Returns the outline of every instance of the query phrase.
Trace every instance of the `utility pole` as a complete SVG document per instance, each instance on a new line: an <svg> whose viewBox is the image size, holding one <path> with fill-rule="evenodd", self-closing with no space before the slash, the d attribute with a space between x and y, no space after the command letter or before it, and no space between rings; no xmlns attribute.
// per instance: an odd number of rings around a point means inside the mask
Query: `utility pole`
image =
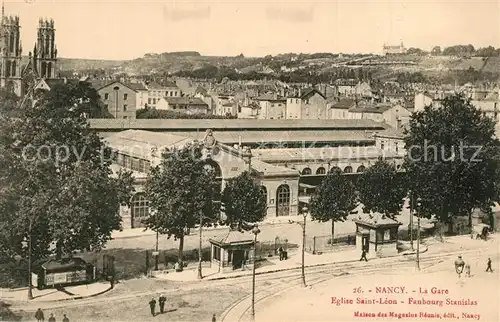
<svg viewBox="0 0 500 322"><path fill-rule="evenodd" d="M203 278L202 271L202 237L203 217L203 213L204 212L200 211L199 222L199 246L198 253L199 257L198 268L198 274L197 278L201 280Z"/></svg>
<svg viewBox="0 0 500 322"><path fill-rule="evenodd" d="M306 287L305 272L305 253L306 233L306 222L308 209L305 205L302 210L303 214L303 222L301 226L302 226L302 262L301 267L302 279L302 283L304 287Z"/></svg>
<svg viewBox="0 0 500 322"><path fill-rule="evenodd" d="M251 313L252 321L255 321L255 278L256 258L256 248L257 236L260 232L258 226L254 226L253 230L252 228L252 232L254 235L254 242L253 258L252 279L252 298Z"/></svg>

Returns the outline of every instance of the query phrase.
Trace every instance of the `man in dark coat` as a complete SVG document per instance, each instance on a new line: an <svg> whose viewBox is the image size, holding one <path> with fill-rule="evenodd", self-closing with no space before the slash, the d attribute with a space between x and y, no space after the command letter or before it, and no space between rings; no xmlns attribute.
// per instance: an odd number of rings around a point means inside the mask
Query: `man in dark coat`
<svg viewBox="0 0 500 322"><path fill-rule="evenodd" d="M49 318L48 321L49 322L56 322L56 320L53 314L51 313Z"/></svg>
<svg viewBox="0 0 500 322"><path fill-rule="evenodd" d="M368 261L366 255L366 250L363 249L362 252L360 260L361 261L363 260Z"/></svg>
<svg viewBox="0 0 500 322"><path fill-rule="evenodd" d="M491 258L488 258L487 265L486 273L487 272L493 272L491 265L492 265Z"/></svg>
<svg viewBox="0 0 500 322"><path fill-rule="evenodd" d="M155 316L155 313L156 301L153 297L149 303L150 308L151 312L151 315L154 316Z"/></svg>
<svg viewBox="0 0 500 322"><path fill-rule="evenodd" d="M166 300L166 297L163 295L162 294L159 298L159 302L160 312L162 315L164 312L164 308Z"/></svg>
<svg viewBox="0 0 500 322"><path fill-rule="evenodd" d="M44 321L44 316L43 312L39 307L35 314L35 317L38 322Z"/></svg>
<svg viewBox="0 0 500 322"><path fill-rule="evenodd" d="M63 318L62 322L70 322L69 319L66 315L67 314L63 314Z"/></svg>

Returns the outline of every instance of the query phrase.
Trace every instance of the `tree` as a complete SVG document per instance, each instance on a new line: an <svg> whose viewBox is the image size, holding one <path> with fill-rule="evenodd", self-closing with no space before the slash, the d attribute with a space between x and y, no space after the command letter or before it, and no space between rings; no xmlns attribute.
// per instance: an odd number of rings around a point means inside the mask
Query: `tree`
<svg viewBox="0 0 500 322"><path fill-rule="evenodd" d="M395 166L385 160L378 160L375 164L367 169L360 178L357 186L359 194L359 201L363 204L365 213L371 211L381 213L393 219L401 210L403 206L403 199L406 195L405 183L402 177L398 172Z"/></svg>
<svg viewBox="0 0 500 322"><path fill-rule="evenodd" d="M242 230L247 230L253 228L248 224L262 221L266 217L267 203L262 193L261 187L257 181L256 174L245 171L236 177L228 180L222 194L222 205L226 218L225 223L234 229Z"/></svg>
<svg viewBox="0 0 500 322"><path fill-rule="evenodd" d="M431 55L436 56L442 55L441 54L441 47L439 46L435 46L431 51Z"/></svg>
<svg viewBox="0 0 500 322"><path fill-rule="evenodd" d="M17 117L3 116L0 132L0 208L0 241L2 248L7 247L10 253L25 256L28 251L25 240L32 239L32 258L36 260L55 253L57 258L75 251L90 249L100 250L111 237L111 232L121 228L121 218L118 212L120 204L127 204L133 189L131 173L119 171L113 176L110 166L112 161L112 152L100 138L98 134L89 127L85 115L99 108L91 104L91 99L85 85L78 84L73 86L57 85L49 92L44 91L37 93L36 107L29 105L17 107Z"/></svg>
<svg viewBox="0 0 500 322"><path fill-rule="evenodd" d="M162 162L157 166L152 168L146 181L145 190L152 214L144 221L147 227L162 234L166 234L169 239L172 235L175 240L179 239L179 245L178 260L182 267L183 258L184 238L189 230L200 224L200 235L202 227L212 225L218 218L220 209L215 201L219 200L217 183L214 175L203 158L203 148L198 142L192 142L181 148L162 151Z"/></svg>
<svg viewBox="0 0 500 322"><path fill-rule="evenodd" d="M455 95L444 100L441 108L435 108L428 106L422 111L413 114L410 120L405 139L405 145L409 152L406 158L404 166L406 170L409 187L416 196L422 198L421 214L425 216L437 215L438 219L442 222L450 224L450 232L453 218L460 216L470 216L474 208L488 209L498 196L495 188L499 170L498 155L499 142L495 137L495 122L478 109L471 105L470 101L459 95Z"/></svg>
<svg viewBox="0 0 500 322"><path fill-rule="evenodd" d="M334 224L338 221L342 222L346 219L350 212L356 208L357 204L357 198L354 184L344 174L343 176L341 169L333 168L327 175L316 190L310 201L310 210L312 219L322 222L332 221L331 233L332 235L332 244L333 246L334 230Z"/></svg>

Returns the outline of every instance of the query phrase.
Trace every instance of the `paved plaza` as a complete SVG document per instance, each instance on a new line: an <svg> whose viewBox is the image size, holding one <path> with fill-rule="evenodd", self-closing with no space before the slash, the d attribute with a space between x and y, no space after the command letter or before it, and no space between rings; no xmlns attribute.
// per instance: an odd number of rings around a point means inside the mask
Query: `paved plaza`
<svg viewBox="0 0 500 322"><path fill-rule="evenodd" d="M260 302L256 307L257 314L256 321L377 321L391 321L402 320L425 321L460 320L499 321L498 304L500 302L498 264L494 268L494 273L485 273L487 254L480 254L464 256L465 260L471 263L472 277L459 279L455 271L452 260L446 261L417 273L414 269L343 277L338 278L306 288L298 288ZM387 287L404 287L403 294L387 294ZM498 254L491 256L494 262L498 263ZM431 294L433 290L443 294ZM343 304L352 301L352 304Z"/></svg>

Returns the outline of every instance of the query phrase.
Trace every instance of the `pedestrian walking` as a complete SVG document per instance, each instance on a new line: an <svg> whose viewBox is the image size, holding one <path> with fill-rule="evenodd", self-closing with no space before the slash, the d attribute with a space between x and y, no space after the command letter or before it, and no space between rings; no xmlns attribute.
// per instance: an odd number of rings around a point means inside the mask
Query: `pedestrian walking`
<svg viewBox="0 0 500 322"><path fill-rule="evenodd" d="M212 317L212 322L216 322L216 316L214 313Z"/></svg>
<svg viewBox="0 0 500 322"><path fill-rule="evenodd" d="M43 312L39 307L35 314L35 319L36 317L37 322L41 322L44 321L44 316Z"/></svg>
<svg viewBox="0 0 500 322"><path fill-rule="evenodd" d="M365 260L366 262L368 261L366 255L366 250L363 249L362 252L360 260L361 261Z"/></svg>
<svg viewBox="0 0 500 322"><path fill-rule="evenodd" d="M468 263L466 263L465 268L465 276L467 277L471 277L470 273L471 271L470 264Z"/></svg>
<svg viewBox="0 0 500 322"><path fill-rule="evenodd" d="M164 312L164 308L166 300L166 297L162 294L159 298L159 299L158 303L159 301L160 313L163 314Z"/></svg>
<svg viewBox="0 0 500 322"><path fill-rule="evenodd" d="M56 322L56 320L53 314L54 313L51 313L49 318L48 321L49 322Z"/></svg>
<svg viewBox="0 0 500 322"><path fill-rule="evenodd" d="M156 301L153 297L149 303L150 309L151 311L151 315L154 316L155 316Z"/></svg>
<svg viewBox="0 0 500 322"><path fill-rule="evenodd" d="M462 258L462 256L458 256L457 260L455 260L455 269L460 279L462 273L464 269L465 263Z"/></svg>
<svg viewBox="0 0 500 322"><path fill-rule="evenodd" d="M487 265L486 273L487 272L493 272L491 265L491 258L488 258Z"/></svg>
<svg viewBox="0 0 500 322"><path fill-rule="evenodd" d="M282 261L283 259L283 248L281 246L278 248L279 260Z"/></svg>
<svg viewBox="0 0 500 322"><path fill-rule="evenodd" d="M69 322L69 318L65 315L67 314L63 314L63 318L62 322Z"/></svg>

